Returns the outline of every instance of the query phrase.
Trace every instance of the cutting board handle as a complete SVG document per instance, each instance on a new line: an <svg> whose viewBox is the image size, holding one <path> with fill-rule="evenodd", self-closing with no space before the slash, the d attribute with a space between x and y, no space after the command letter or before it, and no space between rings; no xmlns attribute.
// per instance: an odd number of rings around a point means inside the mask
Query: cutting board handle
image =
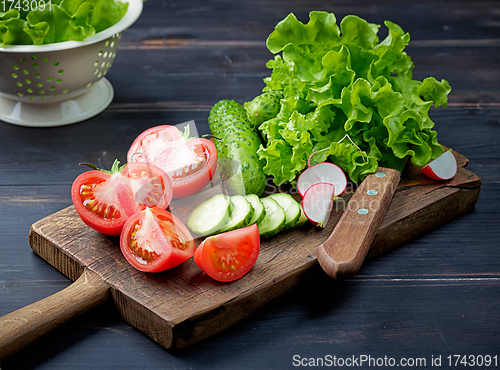
<svg viewBox="0 0 500 370"><path fill-rule="evenodd" d="M58 327L70 319L94 307L107 301L109 294L109 285L102 281L96 273L86 269L78 279L65 289L46 298L4 316L0 318L0 361L8 357L43 335Z"/></svg>
<svg viewBox="0 0 500 370"><path fill-rule="evenodd" d="M317 250L318 261L325 272L333 278L351 276L357 273L366 256L397 187L400 179L400 172L392 169L379 167L376 172L366 177L352 196L338 223L330 236Z"/></svg>

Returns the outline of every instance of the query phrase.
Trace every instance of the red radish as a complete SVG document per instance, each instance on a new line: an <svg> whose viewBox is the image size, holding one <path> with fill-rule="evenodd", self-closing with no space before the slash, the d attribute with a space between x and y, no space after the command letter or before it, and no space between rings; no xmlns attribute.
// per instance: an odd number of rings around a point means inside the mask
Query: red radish
<svg viewBox="0 0 500 370"><path fill-rule="evenodd" d="M440 156L422 168L421 170L424 174L430 178L437 180L448 180L454 177L457 171L457 164L456 159L451 150L448 150Z"/></svg>
<svg viewBox="0 0 500 370"><path fill-rule="evenodd" d="M308 168L302 172L297 181L297 188L301 196L304 197L308 189L312 186L318 183L328 183L334 185L335 189L335 195L337 196L343 193L347 185L347 180L344 172L335 164L327 162L322 162Z"/></svg>
<svg viewBox="0 0 500 370"><path fill-rule="evenodd" d="M335 195L335 186L329 183L324 183L320 182L309 187L305 193L302 203L302 207L305 215L314 225L324 228L326 225L329 219L333 204Z"/></svg>

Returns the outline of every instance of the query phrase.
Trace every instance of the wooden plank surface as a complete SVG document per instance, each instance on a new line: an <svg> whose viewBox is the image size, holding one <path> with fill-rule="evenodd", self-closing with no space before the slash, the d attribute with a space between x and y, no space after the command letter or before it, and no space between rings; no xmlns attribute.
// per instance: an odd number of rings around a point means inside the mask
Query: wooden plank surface
<svg viewBox="0 0 500 370"><path fill-rule="evenodd" d="M325 230L310 226L300 230L292 231L261 241L261 249L258 260L249 274L232 283L218 283L200 271L192 259L174 269L159 274L148 274L137 271L126 262L120 251L117 237L108 237L93 230L81 222L72 205L35 223L30 233L30 245L35 252L72 280L76 280L85 269L91 270L110 286L114 303L124 320L166 348L179 349L211 336L241 321L299 283L306 272L317 264L316 248L326 240L339 220L354 190L351 183L347 192L337 204ZM418 168L410 164L406 168L401 181L375 240L371 255L387 252L409 240L462 215L473 209L479 196L482 181L463 167L469 160L455 152L460 167L457 174L452 180L444 182L433 181L425 177ZM171 211L183 221L189 216L189 210L173 201Z"/></svg>
<svg viewBox="0 0 500 370"><path fill-rule="evenodd" d="M2 228L0 247L0 316L56 293L72 282L31 251L27 236L33 223L70 205L70 184L82 170L77 162L100 162L108 168L116 157L123 161L129 145L137 134L152 125L196 120L200 134L208 133L207 117L210 107L219 99L228 97L244 102L258 94L268 73L265 63L271 56L265 49L264 41L277 22L292 11L305 20L310 9L322 9L334 12L339 20L346 14L356 14L372 22L394 21L412 35L407 51L415 64L414 77L420 79L430 76L447 79L452 87L448 108L430 110L441 142L471 159L467 168L482 179L481 197L473 211L366 263L356 277L337 283L319 273L312 276L316 284L300 284L253 318L175 354L167 351L121 319L115 308L101 307L79 318L1 364L1 369L135 368L210 369L236 366L241 369L292 369L294 355L314 358L329 355L343 357L364 354L377 358L387 356L397 359L415 357L430 358L458 354L499 354L500 282L498 235L500 227L500 164L498 150L500 99L499 49L500 21L498 0L425 0L404 2L389 0L335 2L295 1L242 2L201 0L171 1L147 0L142 18L123 35L122 44L114 64L107 76L115 88L115 97L111 106L99 116L76 125L51 129L31 129L0 123L0 224Z"/></svg>

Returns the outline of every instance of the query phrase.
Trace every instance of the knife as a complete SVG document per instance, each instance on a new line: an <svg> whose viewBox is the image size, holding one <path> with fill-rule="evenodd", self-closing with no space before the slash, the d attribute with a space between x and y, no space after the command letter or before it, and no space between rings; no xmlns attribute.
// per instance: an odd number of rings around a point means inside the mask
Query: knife
<svg viewBox="0 0 500 370"><path fill-rule="evenodd" d="M401 175L399 171L383 167L379 167L376 172L367 176L362 182L349 201L339 221L326 241L318 247L317 252L318 262L326 273L333 278L342 278L354 275L358 272L366 256L398 185Z"/></svg>

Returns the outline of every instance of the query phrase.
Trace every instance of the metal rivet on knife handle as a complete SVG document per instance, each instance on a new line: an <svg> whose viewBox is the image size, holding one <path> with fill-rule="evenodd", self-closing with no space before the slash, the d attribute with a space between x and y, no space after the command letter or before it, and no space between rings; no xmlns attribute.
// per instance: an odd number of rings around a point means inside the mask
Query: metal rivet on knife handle
<svg viewBox="0 0 500 370"><path fill-rule="evenodd" d="M375 235L390 203L400 179L400 171L384 168L379 168L376 173L366 177L351 198L338 223L330 236L317 250L317 258L324 271L333 278L350 276L357 273L366 256Z"/></svg>

